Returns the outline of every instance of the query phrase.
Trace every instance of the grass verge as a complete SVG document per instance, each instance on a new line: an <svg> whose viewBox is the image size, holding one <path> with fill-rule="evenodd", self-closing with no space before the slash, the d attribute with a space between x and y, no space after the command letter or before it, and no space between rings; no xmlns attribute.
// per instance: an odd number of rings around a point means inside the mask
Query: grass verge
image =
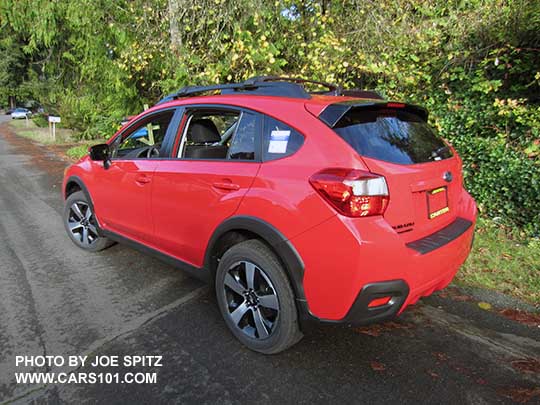
<svg viewBox="0 0 540 405"><path fill-rule="evenodd" d="M56 128L56 136L53 140L48 127L40 127L36 125L32 119L28 120L12 120L9 124L16 132L19 135L33 140L43 144L68 144L77 142L75 132L69 129L61 128Z"/></svg>
<svg viewBox="0 0 540 405"><path fill-rule="evenodd" d="M512 295L531 303L536 306L540 305L540 240L534 239L525 242L519 241L493 221L479 218L476 231L474 246L470 256L458 273L455 281L459 284L488 288Z"/></svg>
<svg viewBox="0 0 540 405"><path fill-rule="evenodd" d="M53 140L48 127L43 128L36 125L31 118L31 120L12 120L9 124L15 131L18 135L46 145L57 145L64 146L65 150L63 153L72 159L77 160L88 153L88 147L101 142L103 140L83 141L79 141L74 131L63 128L56 128L56 138Z"/></svg>

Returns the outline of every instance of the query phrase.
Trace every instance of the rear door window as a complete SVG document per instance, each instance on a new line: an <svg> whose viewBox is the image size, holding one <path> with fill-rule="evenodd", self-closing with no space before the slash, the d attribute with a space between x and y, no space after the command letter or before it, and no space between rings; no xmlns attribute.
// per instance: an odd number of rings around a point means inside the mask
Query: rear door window
<svg viewBox="0 0 540 405"><path fill-rule="evenodd" d="M350 145L360 155L397 164L411 164L431 162L449 158L453 154L444 142L424 120L416 115L403 110L383 108L364 108L352 108L340 119L334 127L334 131Z"/></svg>
<svg viewBox="0 0 540 405"><path fill-rule="evenodd" d="M181 138L177 156L184 159L255 161L260 161L258 149L260 142L261 119L258 114L243 110L224 108L214 108L205 106L200 108L189 108L186 123Z"/></svg>

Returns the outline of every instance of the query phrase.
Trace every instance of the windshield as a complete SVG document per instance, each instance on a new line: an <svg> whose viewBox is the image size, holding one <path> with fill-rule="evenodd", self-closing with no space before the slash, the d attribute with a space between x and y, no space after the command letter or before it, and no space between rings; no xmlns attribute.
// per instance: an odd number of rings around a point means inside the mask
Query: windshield
<svg viewBox="0 0 540 405"><path fill-rule="evenodd" d="M398 164L412 164L430 162L445 159L452 156L451 151L422 118L405 110L382 108L353 108L346 113L334 127L335 132L361 155Z"/></svg>

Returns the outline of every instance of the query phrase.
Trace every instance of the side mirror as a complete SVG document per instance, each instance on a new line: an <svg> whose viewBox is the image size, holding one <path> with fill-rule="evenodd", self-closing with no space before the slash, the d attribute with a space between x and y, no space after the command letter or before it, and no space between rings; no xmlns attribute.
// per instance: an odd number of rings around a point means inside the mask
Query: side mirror
<svg viewBox="0 0 540 405"><path fill-rule="evenodd" d="M105 169L109 169L111 161L110 158L110 149L108 144L98 144L89 148L89 152L91 160L98 161L103 161Z"/></svg>

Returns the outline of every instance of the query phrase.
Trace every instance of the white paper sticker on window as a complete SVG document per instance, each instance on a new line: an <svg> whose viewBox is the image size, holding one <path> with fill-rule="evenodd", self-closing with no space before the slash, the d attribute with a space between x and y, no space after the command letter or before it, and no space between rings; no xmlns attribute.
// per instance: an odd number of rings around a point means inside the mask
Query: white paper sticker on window
<svg viewBox="0 0 540 405"><path fill-rule="evenodd" d="M286 153L288 143L290 135L291 130L275 130L271 132L269 144L268 149L268 153L275 153L282 154Z"/></svg>

